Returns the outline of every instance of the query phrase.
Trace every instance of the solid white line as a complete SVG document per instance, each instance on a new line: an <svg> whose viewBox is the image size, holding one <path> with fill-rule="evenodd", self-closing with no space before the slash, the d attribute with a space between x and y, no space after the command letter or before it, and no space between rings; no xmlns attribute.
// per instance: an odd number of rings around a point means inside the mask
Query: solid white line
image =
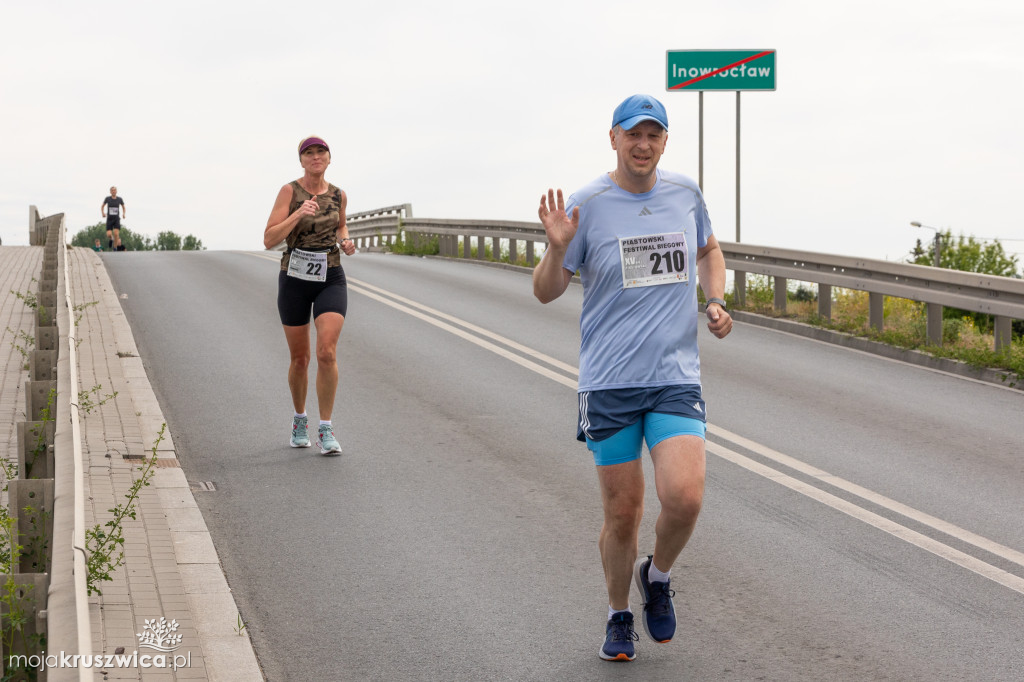
<svg viewBox="0 0 1024 682"><path fill-rule="evenodd" d="M369 296L371 291L399 302L450 322L482 336L499 342L524 354L538 359L551 366L576 377L580 377L580 371L560 360L500 335L467 322L463 319L407 298L398 295L365 282L348 278L348 285L357 285L368 290L358 292ZM279 260L264 255L251 253L250 255L269 260ZM469 336L459 334L463 339L472 340ZM371 296L377 300L384 301L379 296ZM415 315L419 318L430 320L420 315Z"/></svg>
<svg viewBox="0 0 1024 682"><path fill-rule="evenodd" d="M801 472L884 508L904 516L931 528L1024 567L1024 553L1005 546L867 489L801 461L719 427L708 425L708 432L792 469Z"/></svg>
<svg viewBox="0 0 1024 682"><path fill-rule="evenodd" d="M706 442L707 450L742 467L802 494L894 536L1024 595L1024 579L910 529L806 483L759 463L714 442Z"/></svg>
<svg viewBox="0 0 1024 682"><path fill-rule="evenodd" d="M707 451L849 515L1020 593L1024 594L1024 579L1005 571L815 487L755 461L709 440L706 445ZM801 472L924 525L1024 567L1024 553L1005 546L869 490L722 428L709 424L708 432L792 469ZM349 287L355 291L451 333L570 388L576 389L579 383L436 318L443 318L578 377L578 369L572 366L455 317L366 283L349 278Z"/></svg>
<svg viewBox="0 0 1024 682"><path fill-rule="evenodd" d="M578 369L573 366L500 335L456 317L362 281L348 277L347 282L350 287L354 284L366 290L355 290L402 311L402 308L387 301L382 296L400 302L406 306L428 313L436 318L447 320L479 335L496 341L523 354L542 361L565 372L578 377ZM254 256L275 261L279 259L262 254L248 253ZM473 337L459 333L460 337L475 343ZM432 319L419 315L414 316L434 324ZM451 331L453 329L447 325L437 324L441 328ZM370 295L371 291L376 292L378 296ZM506 357L514 357L502 353L498 353ZM571 387L576 388L575 381Z"/></svg>
<svg viewBox="0 0 1024 682"><path fill-rule="evenodd" d="M354 283L407 305L463 327L480 335L497 341L524 354L535 358L573 375L578 376L577 368L492 332L442 312L367 283L349 278L348 283Z"/></svg>
<svg viewBox="0 0 1024 682"><path fill-rule="evenodd" d="M475 336L463 330L439 320L425 313L410 309L401 304L362 287L366 285L354 286L349 279L349 289L385 304L451 333L550 379L575 390L577 386L577 381L556 373L545 367L524 358L496 345Z"/></svg>

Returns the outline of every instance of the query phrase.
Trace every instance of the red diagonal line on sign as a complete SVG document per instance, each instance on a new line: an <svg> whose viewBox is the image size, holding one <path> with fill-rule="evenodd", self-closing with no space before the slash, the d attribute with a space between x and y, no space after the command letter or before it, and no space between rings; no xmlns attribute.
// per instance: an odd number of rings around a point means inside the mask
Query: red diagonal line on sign
<svg viewBox="0 0 1024 682"><path fill-rule="evenodd" d="M689 85L714 76L722 72L773 53L772 49L751 56L708 73L676 85L668 89L680 89Z"/></svg>

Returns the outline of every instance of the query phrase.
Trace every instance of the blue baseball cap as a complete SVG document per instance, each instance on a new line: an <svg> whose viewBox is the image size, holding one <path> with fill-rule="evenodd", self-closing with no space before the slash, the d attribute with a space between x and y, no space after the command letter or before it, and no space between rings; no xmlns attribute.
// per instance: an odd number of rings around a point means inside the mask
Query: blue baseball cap
<svg viewBox="0 0 1024 682"><path fill-rule="evenodd" d="M667 113L663 105L656 99L648 95L638 94L629 97L619 104L613 114L612 128L619 125L625 130L630 130L643 120L653 120L666 130L668 129Z"/></svg>

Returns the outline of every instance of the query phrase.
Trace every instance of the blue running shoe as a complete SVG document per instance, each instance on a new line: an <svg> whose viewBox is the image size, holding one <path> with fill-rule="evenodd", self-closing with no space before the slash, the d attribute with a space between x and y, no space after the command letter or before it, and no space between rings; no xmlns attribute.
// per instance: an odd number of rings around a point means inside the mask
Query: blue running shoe
<svg viewBox="0 0 1024 682"><path fill-rule="evenodd" d="M670 589L670 582L649 582L648 577L648 569L654 559L650 555L645 558L641 557L637 559L634 568L634 579L643 599L643 608L642 621L644 629L648 636L656 642L665 643L670 641L674 635L676 627L676 620L672 598L675 592Z"/></svg>
<svg viewBox="0 0 1024 682"><path fill-rule="evenodd" d="M308 417L293 417L293 423L292 434L290 440L291 447L296 448L301 448L310 447L311 443L307 431Z"/></svg>
<svg viewBox="0 0 1024 682"><path fill-rule="evenodd" d="M607 661L632 661L636 658L634 643L639 637L634 630L633 623L633 614L629 612L621 612L616 614L607 622L605 642L599 652L600 658Z"/></svg>
<svg viewBox="0 0 1024 682"><path fill-rule="evenodd" d="M336 456L342 454L342 449L334 435L332 426L327 424L320 424L318 432L318 441L321 450L321 454L325 455Z"/></svg>

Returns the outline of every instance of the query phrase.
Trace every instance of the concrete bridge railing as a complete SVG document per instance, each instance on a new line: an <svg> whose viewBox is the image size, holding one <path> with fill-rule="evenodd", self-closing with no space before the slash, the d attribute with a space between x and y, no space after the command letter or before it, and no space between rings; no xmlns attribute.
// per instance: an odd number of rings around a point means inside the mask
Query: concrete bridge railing
<svg viewBox="0 0 1024 682"><path fill-rule="evenodd" d="M43 246L43 260L36 291L25 294L26 303L35 309L34 349L28 355L29 377L25 384L26 420L15 425L18 436L17 452L9 458L7 488L8 517L14 521L6 533L10 562L10 572L17 589L4 597L9 609L16 607L27 616L24 633L12 651L0 651L0 664L5 674L11 674L12 657L38 656L45 650L73 654L91 651L92 636L87 596L84 511L84 479L77 408L77 347L65 249L66 233L63 213L43 218L33 205L29 213L29 245ZM91 680L91 669L48 671L48 680Z"/></svg>

